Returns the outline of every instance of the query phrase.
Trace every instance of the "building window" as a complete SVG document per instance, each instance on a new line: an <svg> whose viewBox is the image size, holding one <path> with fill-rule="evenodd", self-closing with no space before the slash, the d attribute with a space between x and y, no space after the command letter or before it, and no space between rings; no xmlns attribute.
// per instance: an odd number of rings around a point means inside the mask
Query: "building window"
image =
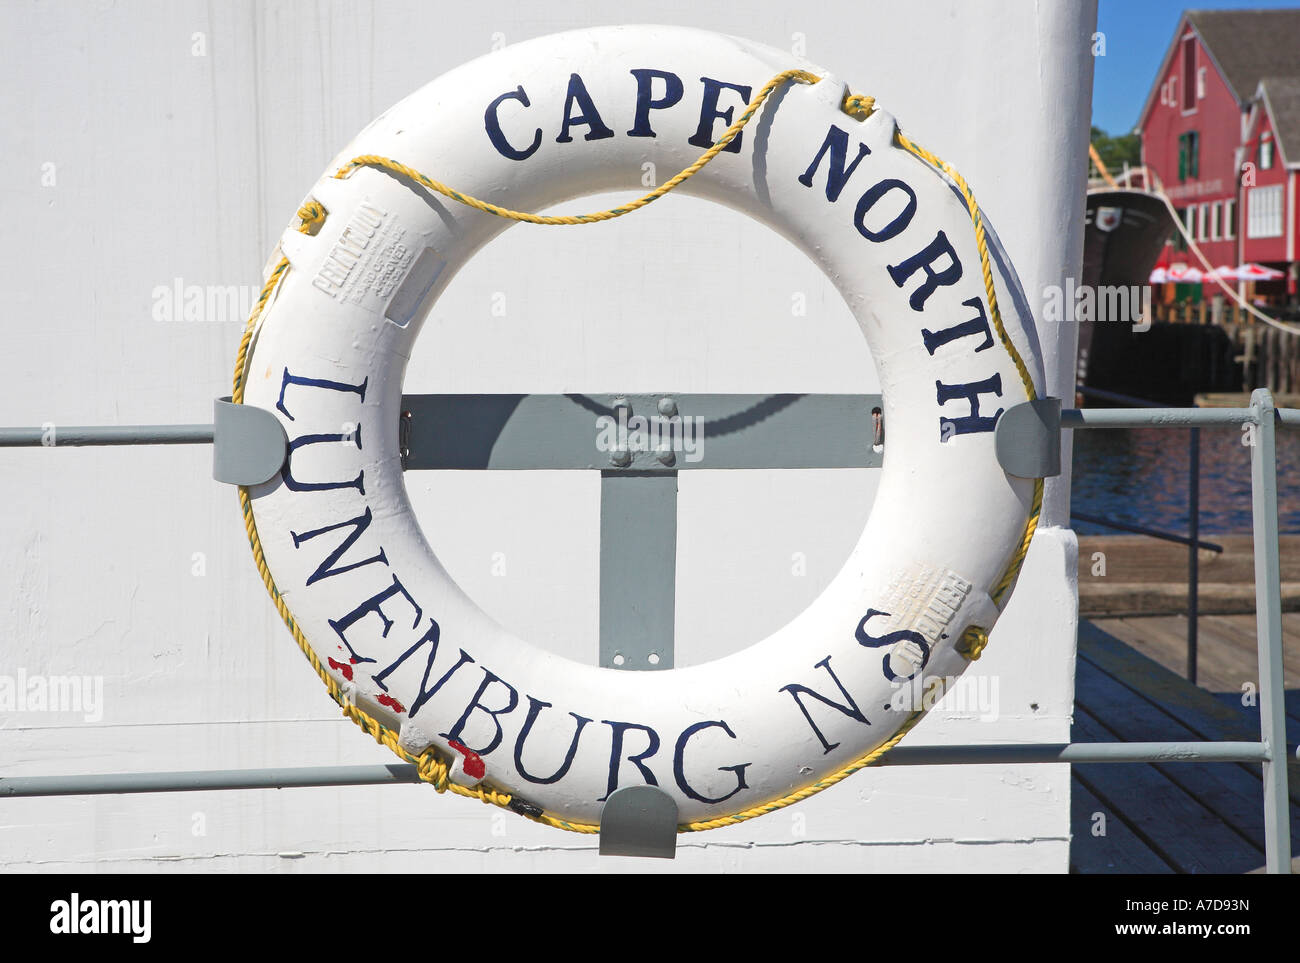
<svg viewBox="0 0 1300 963"><path fill-rule="evenodd" d="M1197 73L1197 100L1205 98L1206 93L1206 79L1207 69L1204 67L1200 67Z"/></svg>
<svg viewBox="0 0 1300 963"><path fill-rule="evenodd" d="M1196 75L1196 42L1194 37L1190 35L1184 38L1182 45L1182 55L1183 59L1182 68L1182 111L1193 111L1196 107L1195 91Z"/></svg>
<svg viewBox="0 0 1300 963"><path fill-rule="evenodd" d="M1225 240L1231 240L1235 239L1236 233L1236 199L1229 199L1224 202L1224 210L1223 233Z"/></svg>
<svg viewBox="0 0 1300 963"><path fill-rule="evenodd" d="M1194 204L1186 208L1184 227L1185 225L1187 239L1195 240L1197 236L1197 219L1198 207Z"/></svg>
<svg viewBox="0 0 1300 963"><path fill-rule="evenodd" d="M1247 195L1248 205L1246 238L1260 238L1281 237L1282 231L1283 184L1252 188Z"/></svg>
<svg viewBox="0 0 1300 963"><path fill-rule="evenodd" d="M1196 179L1199 175L1199 139L1197 131L1187 131L1179 136L1178 175L1179 180Z"/></svg>
<svg viewBox="0 0 1300 963"><path fill-rule="evenodd" d="M1187 250L1187 245L1182 231L1175 228L1170 241L1172 247L1175 252L1182 252ZM1177 209L1175 211L1180 223L1188 223L1188 211Z"/></svg>
<svg viewBox="0 0 1300 963"><path fill-rule="evenodd" d="M1196 238L1200 241L1204 241L1208 239L1209 235L1209 206L1208 202L1202 202L1199 207L1199 222L1198 226L1199 232Z"/></svg>
<svg viewBox="0 0 1300 963"><path fill-rule="evenodd" d="M1273 168L1274 148L1274 143L1272 139L1265 139L1260 141L1259 150L1259 166L1261 170L1267 170Z"/></svg>
<svg viewBox="0 0 1300 963"><path fill-rule="evenodd" d="M1215 201L1210 208L1210 229L1209 227L1210 240L1217 241L1221 239L1221 230L1222 202Z"/></svg>

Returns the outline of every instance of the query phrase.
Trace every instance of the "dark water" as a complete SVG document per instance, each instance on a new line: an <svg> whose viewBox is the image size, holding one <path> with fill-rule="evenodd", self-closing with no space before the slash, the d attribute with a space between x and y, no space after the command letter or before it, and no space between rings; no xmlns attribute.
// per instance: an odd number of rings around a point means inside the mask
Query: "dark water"
<svg viewBox="0 0 1300 963"><path fill-rule="evenodd" d="M1083 513L1185 535L1188 527L1188 431L1184 429L1149 428L1145 429L1091 429L1074 431L1072 509ZM1251 449L1242 443L1243 433L1240 428L1201 428L1200 459L1200 522L1202 534L1248 533L1252 530ZM1300 533L1300 431L1279 428L1277 434L1279 529L1281 533ZM1077 521L1074 526L1082 534L1115 534L1115 530Z"/></svg>

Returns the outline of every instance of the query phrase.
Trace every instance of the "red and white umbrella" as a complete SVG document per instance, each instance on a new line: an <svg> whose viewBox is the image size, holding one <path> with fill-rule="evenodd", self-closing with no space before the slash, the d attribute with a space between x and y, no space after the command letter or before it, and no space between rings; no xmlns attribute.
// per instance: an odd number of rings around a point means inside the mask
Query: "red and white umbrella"
<svg viewBox="0 0 1300 963"><path fill-rule="evenodd" d="M1235 280L1237 277L1235 269L1228 265L1222 265L1205 274L1205 280L1210 282L1218 280Z"/></svg>
<svg viewBox="0 0 1300 963"><path fill-rule="evenodd" d="M1168 272L1168 280L1178 283L1196 283L1202 281L1205 275L1201 270L1193 266L1170 268Z"/></svg>
<svg viewBox="0 0 1300 963"><path fill-rule="evenodd" d="M1166 283L1170 280L1168 271L1164 266L1154 268L1149 277L1149 284L1162 284Z"/></svg>
<svg viewBox="0 0 1300 963"><path fill-rule="evenodd" d="M1240 266L1236 269L1235 277L1240 280L1254 281L1267 280L1279 280L1285 276L1283 272L1252 262Z"/></svg>

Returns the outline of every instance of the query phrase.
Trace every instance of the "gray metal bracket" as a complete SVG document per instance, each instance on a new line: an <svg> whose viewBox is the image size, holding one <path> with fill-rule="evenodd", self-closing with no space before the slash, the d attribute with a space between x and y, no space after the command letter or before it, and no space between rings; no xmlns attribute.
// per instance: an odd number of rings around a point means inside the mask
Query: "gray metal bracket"
<svg viewBox="0 0 1300 963"><path fill-rule="evenodd" d="M599 615L599 666L609 668L638 671L668 670L675 666L674 654L678 476L676 472L630 472L622 470L601 471L600 508Z"/></svg>
<svg viewBox="0 0 1300 963"><path fill-rule="evenodd" d="M569 394L547 395L503 394L406 394L402 398L404 466L406 470L594 470L667 474L681 470L879 468L884 456L873 449L872 408L882 404L881 395L815 394ZM637 444L637 419L653 422L660 447ZM670 435L694 445L664 444Z"/></svg>
<svg viewBox="0 0 1300 963"><path fill-rule="evenodd" d="M995 449L999 463L1008 474L1022 478L1046 478L1061 475L1061 399L1048 397L1019 404L1003 412L995 425Z"/></svg>
<svg viewBox="0 0 1300 963"><path fill-rule="evenodd" d="M218 481L239 486L257 485L272 479L283 466L288 450L287 436L278 418L271 412L255 406L231 403L230 396L214 400L214 431L213 478Z"/></svg>
<svg viewBox="0 0 1300 963"><path fill-rule="evenodd" d="M659 788L648 785L621 787L608 796L601 813L599 843L599 853L603 856L623 856L675 859L678 809L674 800Z"/></svg>
<svg viewBox="0 0 1300 963"><path fill-rule="evenodd" d="M876 446L872 410L883 405L881 395L813 394L684 394L663 392L536 395L512 394L404 394L398 433L403 470L599 470L601 474L600 527L599 666L620 670L660 671L674 668L675 572L678 477L682 470L878 468L883 464L883 451Z"/></svg>

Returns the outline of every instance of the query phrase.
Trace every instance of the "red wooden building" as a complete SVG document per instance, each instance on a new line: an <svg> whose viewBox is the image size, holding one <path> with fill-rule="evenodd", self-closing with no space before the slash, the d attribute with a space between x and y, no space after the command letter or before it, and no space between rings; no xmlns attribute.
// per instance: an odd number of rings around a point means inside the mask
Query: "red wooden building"
<svg viewBox="0 0 1300 963"><path fill-rule="evenodd" d="M1257 262L1285 272L1284 281L1259 283L1256 293L1275 303L1295 302L1300 271L1300 211L1296 196L1300 170L1300 13L1300 9L1186 11L1174 34L1138 121L1144 164L1156 174L1192 237L1214 266ZM1165 264L1196 263L1177 234L1160 260Z"/></svg>

